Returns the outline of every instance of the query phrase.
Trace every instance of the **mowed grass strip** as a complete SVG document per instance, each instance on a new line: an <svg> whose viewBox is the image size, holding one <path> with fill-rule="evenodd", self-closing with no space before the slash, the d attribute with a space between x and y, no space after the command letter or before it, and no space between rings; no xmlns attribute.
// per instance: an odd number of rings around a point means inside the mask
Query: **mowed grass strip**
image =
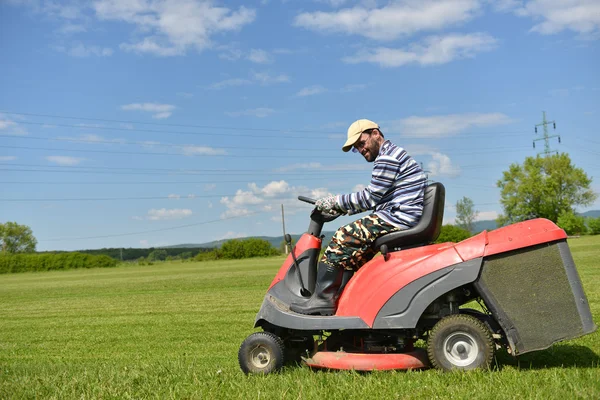
<svg viewBox="0 0 600 400"><path fill-rule="evenodd" d="M404 372L400 371L367 373L314 371L302 366L288 366L280 373L267 376L245 376L238 367L237 352L240 344L253 330L252 325L267 287L284 259L275 258L195 263L168 263L149 266L127 266L105 269L0 275L0 398L158 398L269 398L279 399L452 398L461 399L536 398L543 399L600 398L600 332L556 345L549 349L514 358L500 351L494 370L463 373L441 373L435 370ZM596 324L600 326L600 236L569 240L591 306Z"/></svg>

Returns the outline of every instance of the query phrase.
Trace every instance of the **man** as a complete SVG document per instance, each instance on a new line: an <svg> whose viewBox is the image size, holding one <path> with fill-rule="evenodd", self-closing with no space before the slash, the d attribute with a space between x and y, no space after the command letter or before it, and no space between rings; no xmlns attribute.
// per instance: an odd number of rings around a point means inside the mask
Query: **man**
<svg viewBox="0 0 600 400"><path fill-rule="evenodd" d="M360 154L369 162L374 162L370 185L359 192L344 195L330 196L317 200L316 207L324 213L336 215L346 214L350 215L370 210L374 212L338 229L327 248L318 267L315 291L310 299L304 302L291 304L291 311L306 314L331 315L335 313L337 300L344 270L357 270L375 256L375 252L371 247L377 237L391 232L409 228L417 224L422 214L424 189L426 184L426 176L417 162L402 148L385 139L377 123L362 118L354 122L348 129L346 142L342 148L344 152L352 151Z"/></svg>

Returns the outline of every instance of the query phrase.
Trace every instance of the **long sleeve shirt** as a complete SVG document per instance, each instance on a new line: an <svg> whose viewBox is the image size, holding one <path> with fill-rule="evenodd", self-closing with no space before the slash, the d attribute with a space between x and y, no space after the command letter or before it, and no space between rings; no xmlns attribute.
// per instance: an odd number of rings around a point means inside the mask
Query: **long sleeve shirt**
<svg viewBox="0 0 600 400"><path fill-rule="evenodd" d="M376 215L392 225L406 229L417 224L422 214L423 208L423 197L426 184L426 176L419 164L402 148L386 140L382 145L378 155L375 160L370 184L364 189L355 193L341 195L337 197L338 206L350 215L373 209Z"/></svg>

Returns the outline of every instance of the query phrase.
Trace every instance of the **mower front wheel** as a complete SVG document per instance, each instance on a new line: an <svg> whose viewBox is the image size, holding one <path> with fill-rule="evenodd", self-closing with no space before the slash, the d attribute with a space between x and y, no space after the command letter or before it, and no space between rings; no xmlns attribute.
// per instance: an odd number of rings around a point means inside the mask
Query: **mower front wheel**
<svg viewBox="0 0 600 400"><path fill-rule="evenodd" d="M242 371L246 374L252 373L257 374L267 374L278 371L284 365L284 345L282 340L276 335L269 332L256 332L247 337L241 345L238 354L238 360Z"/></svg>
<svg viewBox="0 0 600 400"><path fill-rule="evenodd" d="M446 371L455 369L459 370L488 369L492 361L495 347L492 334L484 323L470 315L459 314L449 316L442 319L434 326L429 335L427 346L429 360L434 367Z"/></svg>

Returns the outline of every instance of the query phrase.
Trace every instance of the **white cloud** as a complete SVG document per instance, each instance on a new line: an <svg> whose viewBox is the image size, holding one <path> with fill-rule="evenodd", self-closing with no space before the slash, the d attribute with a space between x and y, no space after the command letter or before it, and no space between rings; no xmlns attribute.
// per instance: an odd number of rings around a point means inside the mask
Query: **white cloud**
<svg viewBox="0 0 600 400"><path fill-rule="evenodd" d="M432 160L428 163L426 168L429 172L430 176L438 176L457 177L461 171L460 167L452 163L451 159L447 155L440 153L432 153Z"/></svg>
<svg viewBox="0 0 600 400"><path fill-rule="evenodd" d="M224 155L228 153L223 149L217 149L206 146L188 145L186 146L182 146L182 151L184 155L188 156L205 155L209 156L220 155Z"/></svg>
<svg viewBox="0 0 600 400"><path fill-rule="evenodd" d="M177 194L169 194L168 197L170 199L176 199L176 200L180 199L181 196Z"/></svg>
<svg viewBox="0 0 600 400"><path fill-rule="evenodd" d="M17 125L14 121L6 120L0 120L0 130L6 129Z"/></svg>
<svg viewBox="0 0 600 400"><path fill-rule="evenodd" d="M248 236L247 234L238 232L230 231L228 231L228 232L221 236L216 239L218 240L235 239L239 238L243 238Z"/></svg>
<svg viewBox="0 0 600 400"><path fill-rule="evenodd" d="M17 157L15 156L0 156L0 161L13 161L17 159Z"/></svg>
<svg viewBox="0 0 600 400"><path fill-rule="evenodd" d="M218 56L219 58L224 59L230 61L235 61L240 59L243 55L243 51L235 48L233 48L230 46L220 46L216 49L222 51Z"/></svg>
<svg viewBox="0 0 600 400"><path fill-rule="evenodd" d="M437 138L451 136L458 134L474 127L487 127L508 124L512 122L511 118L502 113L489 113L485 114L475 113L467 113L463 114L453 114L424 117L413 116L397 121L391 121L381 126L384 132L388 126L392 132L401 132L404 137L414 137Z"/></svg>
<svg viewBox="0 0 600 400"><path fill-rule="evenodd" d="M105 47L103 48L98 46L88 45L87 46L81 43L79 43L69 48L65 48L60 46L56 47L57 50L65 53L73 57L84 58L92 56L101 57L107 57L113 55L113 49Z"/></svg>
<svg viewBox="0 0 600 400"><path fill-rule="evenodd" d="M140 240L139 242L142 247L148 247L149 243L148 240Z"/></svg>
<svg viewBox="0 0 600 400"><path fill-rule="evenodd" d="M207 191L211 191L215 189L217 185L213 183L214 184L205 184L204 186L204 190Z"/></svg>
<svg viewBox="0 0 600 400"><path fill-rule="evenodd" d="M237 208L228 208L225 212L221 214L221 218L228 218L241 217L246 216L252 213L251 211L245 208L241 208L235 207Z"/></svg>
<svg viewBox="0 0 600 400"><path fill-rule="evenodd" d="M451 34L444 36L430 36L421 43L413 44L406 49L379 47L371 49L363 49L353 56L343 58L344 62L353 64L366 62L378 64L383 67L399 67L404 65L413 64L424 66L436 65L448 63L456 59L473 58L476 53L492 50L496 46L497 40L489 35L482 33L473 33L471 34Z"/></svg>
<svg viewBox="0 0 600 400"><path fill-rule="evenodd" d="M163 208L161 209L153 209L149 210L147 214L146 219L155 221L162 220L169 220L182 219L190 217L194 213L189 209L169 209Z"/></svg>
<svg viewBox="0 0 600 400"><path fill-rule="evenodd" d="M220 216L224 218L229 217L238 217L250 214L249 206L257 207L258 206L264 211L272 211L273 207L269 202L275 201L279 204L292 204L297 205L297 200L293 198L300 194L305 194L310 190L306 188L291 187L285 180L273 181L261 187L252 182L248 184L248 190L238 189L234 197L222 197L219 202L226 207L226 211ZM291 209L289 213L295 213Z"/></svg>
<svg viewBox="0 0 600 400"><path fill-rule="evenodd" d="M286 74L272 75L267 72L252 72L250 78L251 79L243 78L233 78L227 79L214 83L209 86L210 89L218 90L227 88L231 87L235 87L247 85L258 84L265 86L282 83L286 83L290 81L290 79Z"/></svg>
<svg viewBox="0 0 600 400"><path fill-rule="evenodd" d="M247 79L237 78L231 78L233 79L228 79L214 83L209 87L212 89L223 89L229 87L234 87L251 84L253 82Z"/></svg>
<svg viewBox="0 0 600 400"><path fill-rule="evenodd" d="M325 88L319 85L316 85L312 86L306 87L302 89L297 93L296 92L296 96L300 97L311 96L321 94L327 91Z"/></svg>
<svg viewBox="0 0 600 400"><path fill-rule="evenodd" d="M425 165L421 164L426 172L430 176L437 176L456 177L460 175L461 171L460 167L454 164L448 155L442 153L432 146L419 144L407 144L405 147L412 157L423 156L430 156L431 158L429 162Z"/></svg>
<svg viewBox="0 0 600 400"><path fill-rule="evenodd" d="M286 181L283 180L279 181L273 181L264 186L261 190L255 183L251 183L249 186L255 193L259 193L267 197L273 197L284 194L289 192L290 188L289 184Z"/></svg>
<svg viewBox="0 0 600 400"><path fill-rule="evenodd" d="M364 90L369 86L365 84L348 84L346 85L340 89L340 92L345 93L350 93Z"/></svg>
<svg viewBox="0 0 600 400"><path fill-rule="evenodd" d="M190 98L194 97L194 94L187 92L177 92L176 95L180 97L186 98Z"/></svg>
<svg viewBox="0 0 600 400"><path fill-rule="evenodd" d="M324 188L317 188L310 191L310 197L314 199L317 199L325 197L331 195L331 193L328 189Z"/></svg>
<svg viewBox="0 0 600 400"><path fill-rule="evenodd" d="M286 83L290 81L290 79L287 75L283 74L276 75L272 75L266 72L253 72L252 75L253 80L263 85L269 85L279 83Z"/></svg>
<svg viewBox="0 0 600 400"><path fill-rule="evenodd" d="M56 31L59 33L65 35L69 35L77 33L87 32L87 30L85 26L81 24L67 23L63 25Z"/></svg>
<svg viewBox="0 0 600 400"><path fill-rule="evenodd" d="M358 184L354 186L352 190L354 192L358 192L363 190L367 187L366 186L362 184Z"/></svg>
<svg viewBox="0 0 600 400"><path fill-rule="evenodd" d="M153 118L158 119L162 119L167 118L171 116L173 111L176 107L173 105L168 104L148 103L134 103L121 106L121 109L127 111L140 111L153 113Z"/></svg>
<svg viewBox="0 0 600 400"><path fill-rule="evenodd" d="M269 53L264 50L260 49L251 49L250 52L247 57L250 62L261 64L265 64L273 62L272 58L269 54Z"/></svg>
<svg viewBox="0 0 600 400"><path fill-rule="evenodd" d="M479 211L476 218L476 221L489 220L494 220L498 218L498 212L496 211Z"/></svg>
<svg viewBox="0 0 600 400"><path fill-rule="evenodd" d="M405 0L403 1L394 1L380 8L365 6L358 6L330 12L308 12L299 14L294 21L294 25L319 32L340 33L363 36L377 40L392 40L402 36L408 36L424 31L435 31L466 22L475 17L480 9L480 0Z"/></svg>
<svg viewBox="0 0 600 400"><path fill-rule="evenodd" d="M78 137L59 137L60 140L73 141L90 144L105 144L118 143L122 143L125 141L122 139L107 139L99 135L93 134L83 134Z"/></svg>
<svg viewBox="0 0 600 400"><path fill-rule="evenodd" d="M517 15L521 17L529 17L538 22L531 29L531 31L546 35L559 33L565 30L570 30L585 36L597 35L600 31L600 3L596 0L534 0L526 1L502 0L496 8L500 11L512 11Z"/></svg>
<svg viewBox="0 0 600 400"><path fill-rule="evenodd" d="M211 1L189 0L98 0L93 3L96 15L101 20L120 21L135 25L137 35L146 35L141 41L120 44L123 50L165 56L183 55L190 49L203 50L211 45L211 37L215 34L230 31L238 31L244 26L254 21L256 14L255 10L242 6L235 10L213 5Z"/></svg>
<svg viewBox="0 0 600 400"><path fill-rule="evenodd" d="M67 156L48 156L44 158L49 162L54 163L63 166L72 166L77 165L86 159L84 158L73 157Z"/></svg>
<svg viewBox="0 0 600 400"><path fill-rule="evenodd" d="M266 108L262 107L264 108L256 108L233 112L226 112L225 114L232 117L252 116L254 117L263 118L268 116L275 112L276 111L270 108Z"/></svg>
<svg viewBox="0 0 600 400"><path fill-rule="evenodd" d="M0 130L0 134L5 135L23 136L28 134L27 130L20 125L16 122L8 119L3 119L3 115L0 115Z"/></svg>

